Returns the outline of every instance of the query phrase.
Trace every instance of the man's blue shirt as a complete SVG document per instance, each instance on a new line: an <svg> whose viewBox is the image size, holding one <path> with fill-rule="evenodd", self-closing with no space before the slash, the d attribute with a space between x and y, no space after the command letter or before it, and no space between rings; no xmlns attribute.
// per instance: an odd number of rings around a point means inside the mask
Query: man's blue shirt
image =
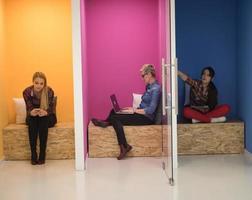
<svg viewBox="0 0 252 200"><path fill-rule="evenodd" d="M146 90L142 97L142 99L141 103L139 107L140 109L144 109L145 113L145 115L151 119L152 120L154 120L155 116L155 112L159 102L161 91L161 87L156 80L154 83L146 85Z"/></svg>

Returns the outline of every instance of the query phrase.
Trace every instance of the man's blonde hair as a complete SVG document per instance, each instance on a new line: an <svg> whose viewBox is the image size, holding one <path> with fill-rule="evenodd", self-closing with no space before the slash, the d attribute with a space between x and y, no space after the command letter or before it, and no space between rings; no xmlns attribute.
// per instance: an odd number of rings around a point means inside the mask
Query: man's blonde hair
<svg viewBox="0 0 252 200"><path fill-rule="evenodd" d="M144 64L140 70L140 71L145 74L152 73L150 74L154 77L156 77L155 67L151 64Z"/></svg>

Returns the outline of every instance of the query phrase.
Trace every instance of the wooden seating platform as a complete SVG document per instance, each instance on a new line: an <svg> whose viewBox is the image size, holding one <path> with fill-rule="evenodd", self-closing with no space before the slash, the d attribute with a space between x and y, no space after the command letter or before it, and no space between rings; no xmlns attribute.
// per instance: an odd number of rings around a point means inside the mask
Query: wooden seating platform
<svg viewBox="0 0 252 200"><path fill-rule="evenodd" d="M234 122L214 123L207 123L185 124L178 124L178 155L194 155L217 154L236 154L244 152L244 123L240 121L232 121Z"/></svg>
<svg viewBox="0 0 252 200"><path fill-rule="evenodd" d="M178 155L194 155L217 154L235 154L244 152L244 123L240 121L235 122L215 123L178 124ZM133 146L133 150L127 156L162 156L163 152L162 151L163 138L162 133L162 125L149 125L147 126L124 126L125 133L129 144ZM89 143L89 157L116 157L119 153L119 147L117 141L116 134L112 126L105 128L96 127L90 122L88 131L89 133L88 139Z"/></svg>
<svg viewBox="0 0 252 200"><path fill-rule="evenodd" d="M55 127L49 128L46 159L74 159L75 155L74 138L74 123L56 123ZM10 124L3 129L3 134L4 154L5 160L25 160L30 159L30 149L28 135L28 126L26 125L14 124ZM39 144L38 141L37 146L38 150Z"/></svg>
<svg viewBox="0 0 252 200"><path fill-rule="evenodd" d="M162 152L162 127L159 125L149 125L147 126L124 126L125 133L128 143L134 147L126 156L161 156ZM112 126L106 128L102 128L94 126L90 121L88 130L89 136L88 135L89 147L89 157L114 157L118 156L119 152L119 148L115 132Z"/></svg>

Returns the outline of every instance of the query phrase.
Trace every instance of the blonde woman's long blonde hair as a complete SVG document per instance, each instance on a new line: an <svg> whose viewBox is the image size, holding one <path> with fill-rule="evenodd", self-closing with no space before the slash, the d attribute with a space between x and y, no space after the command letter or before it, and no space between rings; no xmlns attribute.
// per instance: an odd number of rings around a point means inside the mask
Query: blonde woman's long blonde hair
<svg viewBox="0 0 252 200"><path fill-rule="evenodd" d="M36 78L40 78L44 80L44 88L42 90L40 102L40 108L44 110L47 110L49 106L48 103L48 93L47 80L45 74L41 72L35 72L33 76L33 82L34 82Z"/></svg>

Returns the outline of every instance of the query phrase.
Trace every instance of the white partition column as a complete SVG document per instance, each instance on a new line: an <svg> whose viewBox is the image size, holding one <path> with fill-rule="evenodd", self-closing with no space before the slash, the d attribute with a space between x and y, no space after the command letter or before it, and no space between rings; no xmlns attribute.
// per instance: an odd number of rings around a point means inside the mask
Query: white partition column
<svg viewBox="0 0 252 200"><path fill-rule="evenodd" d="M75 166L76 170L84 170L85 168L84 149L85 149L84 144L84 135L83 131L87 129L84 127L83 118L83 92L82 69L82 63L81 40L81 21L80 4L80 0L72 0L72 43L73 63L73 67L74 89L74 118L75 124L74 122L75 130Z"/></svg>

